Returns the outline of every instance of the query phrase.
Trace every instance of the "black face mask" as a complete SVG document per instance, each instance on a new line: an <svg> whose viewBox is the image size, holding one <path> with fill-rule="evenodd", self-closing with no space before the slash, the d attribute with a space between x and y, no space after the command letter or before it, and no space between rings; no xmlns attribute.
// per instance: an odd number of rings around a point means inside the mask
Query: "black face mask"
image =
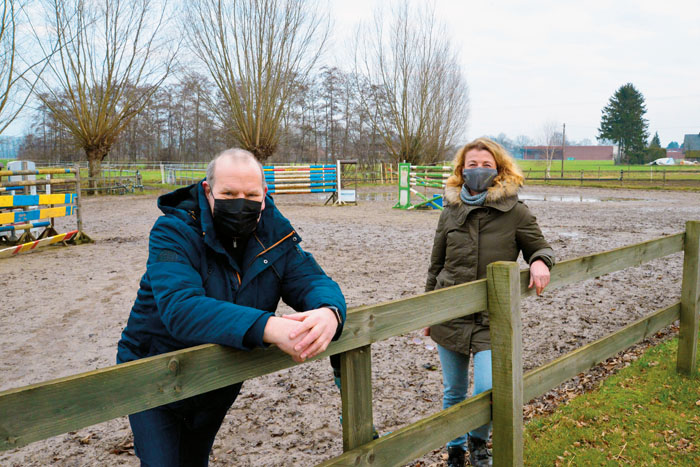
<svg viewBox="0 0 700 467"><path fill-rule="evenodd" d="M262 203L258 201L250 200L244 198L226 199L218 199L214 198L213 222L218 235L222 237L222 239L247 238L255 231L261 211Z"/></svg>

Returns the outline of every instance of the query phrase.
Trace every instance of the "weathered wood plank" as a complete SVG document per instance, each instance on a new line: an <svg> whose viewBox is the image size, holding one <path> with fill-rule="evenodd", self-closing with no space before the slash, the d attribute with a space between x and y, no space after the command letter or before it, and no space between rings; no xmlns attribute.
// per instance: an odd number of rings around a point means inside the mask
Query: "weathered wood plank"
<svg viewBox="0 0 700 467"><path fill-rule="evenodd" d="M487 266L488 302L492 356L493 387L492 391L493 435L493 464L501 466L523 465L523 418L522 327L520 315L520 276L518 264L514 262L495 262Z"/></svg>
<svg viewBox="0 0 700 467"><path fill-rule="evenodd" d="M0 450L15 448L42 439L191 396L241 381L244 374L265 374L291 366L295 363L278 349L256 350L247 353L215 345L209 344L55 380L0 393ZM170 371L171 360L176 362L176 372Z"/></svg>
<svg viewBox="0 0 700 467"><path fill-rule="evenodd" d="M560 262L554 266L551 272L551 281L547 289L559 288L569 284L583 281L630 267L634 267L665 256L682 251L684 247L684 232L672 235L591 255ZM523 297L535 294L535 288L528 289L529 279L529 270L525 269L521 273L521 281L520 290Z"/></svg>
<svg viewBox="0 0 700 467"><path fill-rule="evenodd" d="M343 443L343 450L347 451L372 441L373 414L372 407L371 346L367 345L360 348L341 353L341 384Z"/></svg>
<svg viewBox="0 0 700 467"><path fill-rule="evenodd" d="M362 465L393 466L403 465L432 450L443 446L446 440L454 438L488 423L491 417L491 391L487 391L478 395L382 437L320 464L320 466L353 466Z"/></svg>
<svg viewBox="0 0 700 467"><path fill-rule="evenodd" d="M44 180L29 180L7 181L0 181L0 187L28 186L52 185L71 184L76 184L76 178L54 178L56 179Z"/></svg>
<svg viewBox="0 0 700 467"><path fill-rule="evenodd" d="M0 170L0 177L4 177L18 175L35 175L58 174L63 174L74 173L75 169L69 168L42 168L44 169L24 170Z"/></svg>
<svg viewBox="0 0 700 467"><path fill-rule="evenodd" d="M698 314L698 303L700 299L700 271L699 264L700 258L699 254L700 246L700 221L687 221L684 250L684 257L681 299L679 341L677 357L677 371L687 375L694 375L697 371L697 347L699 319Z"/></svg>
<svg viewBox="0 0 700 467"><path fill-rule="evenodd" d="M354 309L353 313L368 313L369 339L371 343L443 322L448 320L486 310L487 305L486 292L486 279L475 281L427 293L414 297L387 302L382 304L365 306Z"/></svg>
<svg viewBox="0 0 700 467"><path fill-rule="evenodd" d="M257 350L246 352L208 344L68 377L6 391L0 393L0 450L12 449L35 441L154 407L293 366L291 358L277 349ZM486 305L486 282L483 280L376 306L359 307L349 312L342 337L316 359L354 349L391 336L485 309ZM180 359L180 370L177 381L165 369L172 358ZM28 412L27 407L35 408Z"/></svg>
<svg viewBox="0 0 700 467"><path fill-rule="evenodd" d="M567 380L626 349L645 338L650 336L672 323L679 317L680 307L680 302L669 307L659 310L607 336L564 355L536 369L527 372L524 377L524 400L528 401L543 394Z"/></svg>

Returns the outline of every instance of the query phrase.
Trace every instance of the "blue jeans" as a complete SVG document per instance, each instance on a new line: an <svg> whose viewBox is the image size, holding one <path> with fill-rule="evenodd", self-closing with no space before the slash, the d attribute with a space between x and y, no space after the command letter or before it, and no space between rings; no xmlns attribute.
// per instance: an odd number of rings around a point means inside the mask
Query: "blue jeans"
<svg viewBox="0 0 700 467"><path fill-rule="evenodd" d="M227 387L130 415L129 418L134 436L134 447L143 467L207 466L211 449L216 435L228 410L235 400L241 388L241 382Z"/></svg>
<svg viewBox="0 0 700 467"><path fill-rule="evenodd" d="M441 346L437 345L443 373L443 384L444 388L443 403L443 409L448 408L466 399L468 386L468 373L469 355L449 350ZM491 350L486 350L474 354L474 378L473 397L492 388ZM491 423L489 423L469 432L469 436L488 441ZM460 446L464 448L466 441L466 434L447 443L448 447Z"/></svg>

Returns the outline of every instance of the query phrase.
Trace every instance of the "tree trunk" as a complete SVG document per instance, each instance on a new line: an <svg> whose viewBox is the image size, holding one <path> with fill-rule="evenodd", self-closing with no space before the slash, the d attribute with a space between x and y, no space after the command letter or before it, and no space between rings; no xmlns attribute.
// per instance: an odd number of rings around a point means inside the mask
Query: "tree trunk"
<svg viewBox="0 0 700 467"><path fill-rule="evenodd" d="M88 193L96 193L96 188L98 188L98 179L101 174L101 162L107 155L109 151L109 148L101 147L93 147L84 149L88 160L88 166L89 170L88 174L89 180L89 188Z"/></svg>

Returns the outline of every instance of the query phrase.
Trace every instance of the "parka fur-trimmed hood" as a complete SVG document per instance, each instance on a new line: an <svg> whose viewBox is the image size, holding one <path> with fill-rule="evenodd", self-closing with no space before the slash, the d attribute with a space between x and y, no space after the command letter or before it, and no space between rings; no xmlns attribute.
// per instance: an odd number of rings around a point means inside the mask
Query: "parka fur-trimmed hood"
<svg viewBox="0 0 700 467"><path fill-rule="evenodd" d="M504 180L496 180L493 185L488 190L485 202L489 204L498 204L509 198L517 196L520 186L517 182L506 179ZM446 183L445 198L449 204L457 204L461 203L460 194L462 187L462 183L457 176L451 174Z"/></svg>

